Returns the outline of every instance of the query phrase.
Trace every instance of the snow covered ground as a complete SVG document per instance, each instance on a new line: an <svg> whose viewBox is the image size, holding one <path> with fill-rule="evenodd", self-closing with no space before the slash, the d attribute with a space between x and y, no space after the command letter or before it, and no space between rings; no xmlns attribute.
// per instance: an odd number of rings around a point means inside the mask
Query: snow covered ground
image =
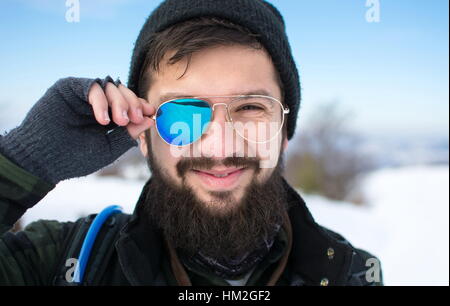
<svg viewBox="0 0 450 306"><path fill-rule="evenodd" d="M387 169L376 171L365 178L364 189L371 204L366 207L357 207L346 204L336 205L323 198L306 196L305 200L317 222L342 234L356 247L362 248L367 250L379 258L381 262L386 285L449 285L449 166L418 166L394 169Z"/></svg>
<svg viewBox="0 0 450 306"><path fill-rule="evenodd" d="M367 176L364 183L364 189L370 204L365 207L360 207L345 203L336 203L319 196L303 195L306 202L317 222L345 236L354 246L365 249L377 256L381 261L386 285L449 285L449 170L448 166L419 166L378 170ZM79 217L98 212L106 206L116 204L122 206L126 212L131 213L138 198L144 181L123 180L91 176L62 182L37 205L28 211L23 218L24 225L39 219L51 219L63 221L75 220Z"/></svg>

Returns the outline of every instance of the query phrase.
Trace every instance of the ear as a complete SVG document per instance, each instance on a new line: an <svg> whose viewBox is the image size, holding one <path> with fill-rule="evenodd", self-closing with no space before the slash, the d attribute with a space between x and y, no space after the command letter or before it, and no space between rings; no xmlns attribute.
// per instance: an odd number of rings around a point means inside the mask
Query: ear
<svg viewBox="0 0 450 306"><path fill-rule="evenodd" d="M148 148L146 139L145 134L145 132L142 132L139 136L139 147L141 152L144 157L147 157L148 155Z"/></svg>

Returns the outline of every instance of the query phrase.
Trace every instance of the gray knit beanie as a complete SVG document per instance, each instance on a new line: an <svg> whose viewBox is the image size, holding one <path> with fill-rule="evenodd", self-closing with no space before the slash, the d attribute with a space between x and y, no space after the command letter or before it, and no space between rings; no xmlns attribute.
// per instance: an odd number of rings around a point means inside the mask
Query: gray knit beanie
<svg viewBox="0 0 450 306"><path fill-rule="evenodd" d="M294 134L301 98L299 76L291 51L286 32L284 20L279 11L271 3L261 0L165 0L150 15L144 25L136 41L131 61L128 84L130 89L137 93L140 73L144 62L147 51L145 47L151 37L154 33L162 31L175 24L194 18L208 16L222 18L247 28L252 32L260 35L259 40L269 53L280 75L284 88L284 101L290 110L287 120L287 135L290 140Z"/></svg>

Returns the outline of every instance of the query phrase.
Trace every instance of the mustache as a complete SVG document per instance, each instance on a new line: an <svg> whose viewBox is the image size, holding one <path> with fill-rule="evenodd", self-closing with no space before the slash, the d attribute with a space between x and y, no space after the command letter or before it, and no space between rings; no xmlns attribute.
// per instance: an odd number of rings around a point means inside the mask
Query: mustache
<svg viewBox="0 0 450 306"><path fill-rule="evenodd" d="M254 169L256 175L260 169L260 160L255 157L244 157L230 156L220 160L207 157L184 158L179 161L176 166L178 176L183 177L187 171L194 169L199 169L208 170L216 166L220 166L242 168L247 168Z"/></svg>

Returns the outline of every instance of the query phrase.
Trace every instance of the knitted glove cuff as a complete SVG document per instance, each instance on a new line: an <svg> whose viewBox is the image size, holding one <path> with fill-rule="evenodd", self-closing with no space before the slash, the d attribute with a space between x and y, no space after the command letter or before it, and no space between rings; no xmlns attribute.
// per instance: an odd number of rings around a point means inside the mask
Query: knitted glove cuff
<svg viewBox="0 0 450 306"><path fill-rule="evenodd" d="M118 85L120 81L115 81L109 76L103 79L67 78L57 81L33 107L20 126L12 130L4 136L0 136L0 152L16 164L36 176L48 182L55 184L65 179L87 175L96 171L111 163L132 147L138 144L129 134L126 128L111 124L107 126L101 126L95 119L91 105L87 102L90 88L96 81L104 90L108 81Z"/></svg>

